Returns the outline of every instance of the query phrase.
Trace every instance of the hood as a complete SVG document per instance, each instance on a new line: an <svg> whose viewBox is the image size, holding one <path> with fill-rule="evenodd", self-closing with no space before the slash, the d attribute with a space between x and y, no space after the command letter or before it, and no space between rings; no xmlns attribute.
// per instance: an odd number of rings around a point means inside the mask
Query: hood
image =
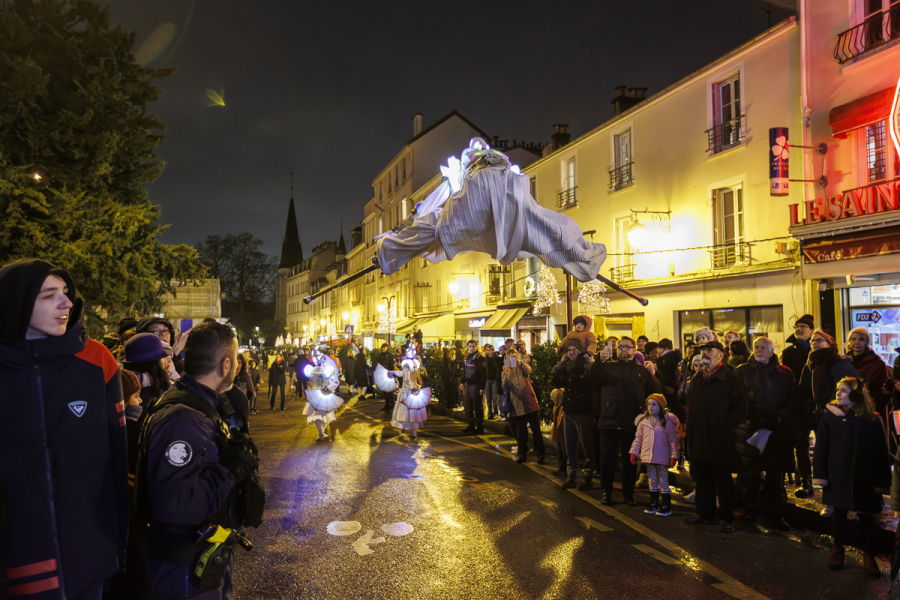
<svg viewBox="0 0 900 600"><path fill-rule="evenodd" d="M684 359L680 349L674 349L666 352L657 359L657 365L661 367L676 366Z"/></svg>
<svg viewBox="0 0 900 600"><path fill-rule="evenodd" d="M141 333L148 332L151 326L158 323L164 324L170 330L170 340L174 343L176 339L173 325L165 318L149 317L139 321L135 329L137 333Z"/></svg>
<svg viewBox="0 0 900 600"><path fill-rule="evenodd" d="M76 298L76 291L74 282L68 272L48 262L36 259L21 259L4 266L0 271L0 339L11 342L17 342L25 339L36 299L46 278L51 275L57 276L65 282L68 287L67 297L75 304ZM76 321L71 317L74 306L66 329L71 329Z"/></svg>
<svg viewBox="0 0 900 600"><path fill-rule="evenodd" d="M583 319L585 322L585 327L584 332L588 332L592 331L592 320L590 316L584 315L578 315L573 321L573 327L575 319ZM574 332L574 326L573 329Z"/></svg>
<svg viewBox="0 0 900 600"><path fill-rule="evenodd" d="M40 362L44 362L67 356L73 356L84 349L89 339L83 321L83 304L80 299L76 299L69 313L69 322L67 330L63 335L30 340L8 341L0 338L0 365L16 368L20 368Z"/></svg>

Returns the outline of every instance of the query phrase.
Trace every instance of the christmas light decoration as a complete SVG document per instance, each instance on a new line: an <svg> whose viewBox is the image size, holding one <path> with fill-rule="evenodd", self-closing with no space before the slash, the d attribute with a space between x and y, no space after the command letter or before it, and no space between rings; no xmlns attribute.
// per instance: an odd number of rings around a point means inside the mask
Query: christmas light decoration
<svg viewBox="0 0 900 600"><path fill-rule="evenodd" d="M337 333L335 325L333 322L329 322L331 323L328 323L328 335L329 339L333 339L337 337Z"/></svg>
<svg viewBox="0 0 900 600"><path fill-rule="evenodd" d="M524 281L524 292L525 296L530 296L534 294L535 288L535 279L532 277L527 277Z"/></svg>
<svg viewBox="0 0 900 600"><path fill-rule="evenodd" d="M607 290L607 286L601 282L596 280L592 280L584 284L579 293L578 302L584 305L598 308L604 313L610 313L610 300L604 295Z"/></svg>
<svg viewBox="0 0 900 600"><path fill-rule="evenodd" d="M556 285L556 279L550 268L541 263L539 271L539 279L537 285L537 299L534 304L535 312L539 313L545 308L549 309L552 306L561 302Z"/></svg>
<svg viewBox="0 0 900 600"><path fill-rule="evenodd" d="M379 314L377 326L377 333L387 333L393 335L396 331L396 322L393 309L388 309L380 312Z"/></svg>
<svg viewBox="0 0 900 600"><path fill-rule="evenodd" d="M278 347L282 347L284 344L283 336L279 335L276 340L275 345L276 349Z"/></svg>

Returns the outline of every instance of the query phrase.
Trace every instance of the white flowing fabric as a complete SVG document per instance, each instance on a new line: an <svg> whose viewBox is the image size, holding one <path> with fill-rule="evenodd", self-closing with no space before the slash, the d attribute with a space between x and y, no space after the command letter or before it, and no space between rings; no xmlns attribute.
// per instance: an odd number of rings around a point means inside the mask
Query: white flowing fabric
<svg viewBox="0 0 900 600"><path fill-rule="evenodd" d="M395 428L403 430L416 430L423 427L424 423L427 419L427 401L421 408L412 408L402 401L408 397L411 389L419 385L418 369L411 369L405 365L403 371L403 385L398 395L398 400L394 407L391 424ZM419 389L420 397L427 390L430 399L430 388Z"/></svg>
<svg viewBox="0 0 900 600"><path fill-rule="evenodd" d="M392 372L388 371L380 364L378 364L375 369L373 376L376 387L379 391L389 393L395 391L399 385L391 374Z"/></svg>
<svg viewBox="0 0 900 600"><path fill-rule="evenodd" d="M308 404L312 406L315 411L326 412L332 411L341 406L344 402L343 398L325 389L306 389L306 396Z"/></svg>
<svg viewBox="0 0 900 600"><path fill-rule="evenodd" d="M318 368L331 364L330 374L327 378L324 387L311 387L306 390L307 401L301 413L307 417L307 422L312 423L316 421L322 421L326 425L337 419L334 410L345 402L333 392L339 387L338 373L335 362L326 356L321 358ZM310 381L310 385L319 378L314 377Z"/></svg>
<svg viewBox="0 0 900 600"><path fill-rule="evenodd" d="M512 171L506 163L470 170L460 191L451 196L449 183L445 180L418 208L418 218L405 228L389 232L378 239L377 257L382 271L390 276L412 258L422 257L433 263L454 258L458 254L468 252L485 252L504 265L534 256L549 266L563 269L583 283L594 279L606 257L604 244L588 242L583 236L580 227L570 218L542 207L531 197L529 177Z"/></svg>

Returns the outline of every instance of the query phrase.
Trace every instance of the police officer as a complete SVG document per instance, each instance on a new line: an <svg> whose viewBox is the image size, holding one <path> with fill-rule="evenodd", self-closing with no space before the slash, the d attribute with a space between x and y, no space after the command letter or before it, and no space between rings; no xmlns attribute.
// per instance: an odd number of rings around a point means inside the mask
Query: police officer
<svg viewBox="0 0 900 600"><path fill-rule="evenodd" d="M225 392L231 388L237 365L237 341L231 327L217 323L205 323L191 330L186 343L183 377L160 400L145 426L141 442L143 475L138 475L138 507L143 497L148 504L149 536L149 572L154 594L158 599L181 598L219 599L232 597L233 546L234 538L230 531L246 523L236 508L240 503L233 500L237 491L244 489L248 480L258 482L256 450L247 434L242 415L234 411ZM224 542L223 547L217 547L218 560L205 554L219 542ZM204 560L208 570L199 569Z"/></svg>

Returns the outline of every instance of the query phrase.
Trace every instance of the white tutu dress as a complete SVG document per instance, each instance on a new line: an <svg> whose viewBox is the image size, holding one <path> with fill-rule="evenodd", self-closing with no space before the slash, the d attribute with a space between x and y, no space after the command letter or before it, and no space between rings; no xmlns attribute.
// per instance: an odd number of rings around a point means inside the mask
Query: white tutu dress
<svg viewBox="0 0 900 600"><path fill-rule="evenodd" d="M403 384L397 395L397 400L393 412L391 424L396 429L414 431L423 427L427 417L427 404L419 408L410 408L407 403L410 395L415 391L424 392L430 397L430 387L422 391L421 386L422 382L418 371L421 364L418 358L405 358L402 363L403 368L402 372L391 372L397 376L402 376Z"/></svg>
<svg viewBox="0 0 900 600"><path fill-rule="evenodd" d="M343 399L333 393L339 387L338 370L333 360L326 356L322 356L319 365L313 369L310 379L310 383L307 396L316 395L329 400L328 404L336 407L329 410L317 410L308 400L301 413L307 417L307 423L313 423L320 420L326 425L335 420L335 409L343 403Z"/></svg>

